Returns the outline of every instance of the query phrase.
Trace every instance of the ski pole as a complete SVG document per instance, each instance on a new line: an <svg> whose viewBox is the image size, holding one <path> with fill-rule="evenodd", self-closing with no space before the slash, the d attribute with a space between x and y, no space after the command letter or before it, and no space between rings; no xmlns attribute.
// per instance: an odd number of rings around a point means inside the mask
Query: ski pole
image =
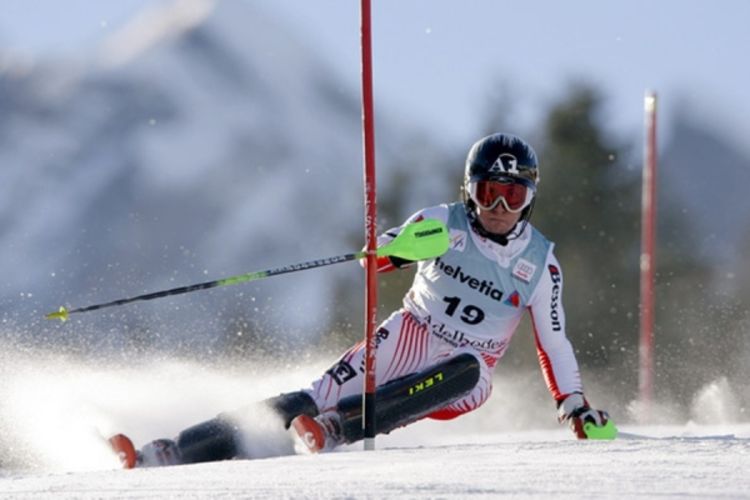
<svg viewBox="0 0 750 500"><path fill-rule="evenodd" d="M69 319L69 314L86 312L109 307L124 305L132 302L149 300L201 290L231 285L263 279L272 276L301 271L361 259L367 255L366 250L343 255L314 260L261 271L252 272L217 280L180 287L78 308L68 309L62 305L57 311L45 315L46 319L59 319L64 322ZM441 221L434 219L426 219L405 226L399 235L390 242L377 249L377 256L395 256L406 260L417 261L438 257L447 251L449 244L448 230Z"/></svg>

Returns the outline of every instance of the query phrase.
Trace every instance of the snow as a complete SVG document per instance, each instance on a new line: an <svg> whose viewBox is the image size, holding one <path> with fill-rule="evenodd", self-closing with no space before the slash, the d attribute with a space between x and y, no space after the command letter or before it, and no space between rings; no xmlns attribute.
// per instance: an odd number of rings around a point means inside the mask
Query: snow
<svg viewBox="0 0 750 500"><path fill-rule="evenodd" d="M81 498L161 498L177 496L184 498L391 498L446 498L547 497L566 498L647 497L747 498L750 479L748 472L750 446L750 427L720 430L737 431L736 435L709 437L715 429L693 429L708 434L704 437L686 437L682 428L674 436L657 439L622 439L611 442L578 442L563 432L541 431L463 437L465 444L440 444L439 434L430 445L401 447L393 445L371 452L354 450L313 456L293 456L256 460L244 460L153 469L46 474L12 475L0 480L1 494L54 498L63 496ZM641 428L638 432L665 433L665 429Z"/></svg>
<svg viewBox="0 0 750 500"><path fill-rule="evenodd" d="M612 415L620 424L621 437L614 441L576 441L568 429L555 424L553 407L528 399L527 380L496 380L496 394L485 406L466 416L450 422L424 421L376 438L377 451L363 451L360 442L331 453L312 456L303 454L129 471L118 470L116 460L99 436L121 431L131 435L138 446L153 438L173 435L186 427L252 401L304 386L327 366L324 361L298 366L256 367L206 364L164 359L145 360L125 366L106 366L38 353L20 354L3 348L0 372L0 445L4 449L0 471L0 498L171 498L386 498L545 497L568 498L647 497L749 498L750 485L750 424L739 423L711 426L683 422L673 425L638 426L627 423L628 415ZM278 434L268 432L260 418L254 436L247 436L250 452L266 456L281 448ZM541 414L543 423L519 428L512 418L522 410Z"/></svg>

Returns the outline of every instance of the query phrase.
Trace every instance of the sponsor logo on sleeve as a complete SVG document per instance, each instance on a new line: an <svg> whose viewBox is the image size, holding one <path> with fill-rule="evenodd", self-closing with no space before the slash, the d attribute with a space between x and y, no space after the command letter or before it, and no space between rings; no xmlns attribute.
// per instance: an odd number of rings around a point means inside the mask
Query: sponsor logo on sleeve
<svg viewBox="0 0 750 500"><path fill-rule="evenodd" d="M558 268L554 265L550 264L548 268L553 285L551 293L550 310L550 317L552 324L552 329L559 332L562 328L560 320L560 300L561 274Z"/></svg>
<svg viewBox="0 0 750 500"><path fill-rule="evenodd" d="M516 263L511 274L515 277L527 283L530 283L536 271L536 266L530 262L522 258L520 258Z"/></svg>

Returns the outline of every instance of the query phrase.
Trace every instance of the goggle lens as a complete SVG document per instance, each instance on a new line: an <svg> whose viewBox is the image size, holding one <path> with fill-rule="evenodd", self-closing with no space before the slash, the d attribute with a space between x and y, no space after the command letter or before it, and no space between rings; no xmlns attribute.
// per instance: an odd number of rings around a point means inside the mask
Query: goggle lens
<svg viewBox="0 0 750 500"><path fill-rule="evenodd" d="M523 184L511 181L506 182L483 180L477 182L473 182L469 184L471 198L484 210L493 210L498 204L502 202L505 209L511 212L516 213L521 211L529 205L533 199L534 194L533 190Z"/></svg>

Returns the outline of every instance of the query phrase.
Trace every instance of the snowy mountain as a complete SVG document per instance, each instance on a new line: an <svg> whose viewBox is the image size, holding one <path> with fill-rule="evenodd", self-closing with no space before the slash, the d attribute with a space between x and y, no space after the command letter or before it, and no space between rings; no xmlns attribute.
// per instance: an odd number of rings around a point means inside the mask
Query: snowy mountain
<svg viewBox="0 0 750 500"><path fill-rule="evenodd" d="M0 255L4 277L0 295L4 321L16 330L54 336L60 327L37 320L59 305L80 306L357 250L363 244L361 141L359 91L341 84L342 79L287 28L248 3L199 1L180 1L161 10L148 11L104 45L96 61L52 63L6 71L0 76ZM352 264L203 294L94 314L65 326L92 343L118 343L117 335L148 343L202 339L210 344L224 335L229 318L240 313L263 323L253 327L293 335L315 336L325 326L335 280L358 283L362 275ZM388 178L395 154L411 134L380 120L378 140L389 147L378 151L379 177ZM442 201L434 191L432 200L414 199L415 204ZM413 168L427 165L426 155ZM113 332L104 340L101 331Z"/></svg>

